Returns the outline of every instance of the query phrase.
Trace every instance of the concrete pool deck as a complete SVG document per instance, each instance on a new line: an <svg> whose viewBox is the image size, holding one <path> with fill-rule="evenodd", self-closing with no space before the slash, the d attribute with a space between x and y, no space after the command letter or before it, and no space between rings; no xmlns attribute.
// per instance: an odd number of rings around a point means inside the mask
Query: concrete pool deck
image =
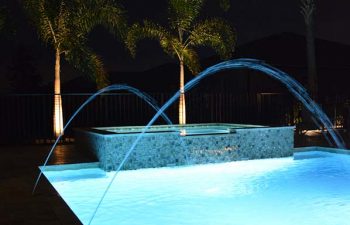
<svg viewBox="0 0 350 225"><path fill-rule="evenodd" d="M33 145L29 146L0 146L0 225L72 225L81 224L80 222L71 211L49 183L43 175L40 181L34 196L31 192L36 178L39 172L38 165L42 164L50 148L48 145ZM59 145L49 164L60 164L84 162L92 162L97 160L87 152L87 153L76 150L73 145Z"/></svg>
<svg viewBox="0 0 350 225"><path fill-rule="evenodd" d="M23 145L19 146L0 146L0 225L74 225L81 224L80 222L71 211L49 183L44 176L42 178L34 195L31 194L34 183L39 171L38 167L42 164L51 146L47 145ZM80 151L75 149L73 145L59 145L49 163L50 165L86 162L93 162L98 161L87 151ZM320 137L295 137L295 147L311 145L328 146ZM350 139L346 137L346 143L350 144Z"/></svg>

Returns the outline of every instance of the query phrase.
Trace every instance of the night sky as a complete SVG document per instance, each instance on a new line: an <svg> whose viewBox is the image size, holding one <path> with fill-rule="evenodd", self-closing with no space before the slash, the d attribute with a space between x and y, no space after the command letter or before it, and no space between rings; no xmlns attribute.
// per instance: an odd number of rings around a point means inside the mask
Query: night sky
<svg viewBox="0 0 350 225"><path fill-rule="evenodd" d="M299 9L299 0L231 0L231 9L225 13L220 11L214 0L208 0L203 12L204 16L218 16L226 18L238 32L238 45L271 35L283 32L304 33L304 22ZM53 79L53 66L54 56L52 50L38 39L36 32L28 23L19 5L20 0L1 0L2 4L7 4L17 28L17 33L12 37L0 37L0 54L0 90L5 90L7 87L6 74L20 45L29 51L38 67L45 83ZM131 58L123 45L110 34L102 28L97 28L91 33L89 46L95 50L102 58L108 71L142 71L164 63L172 61L172 59L165 55L155 41L140 41L136 59ZM350 1L344 0L333 1L329 0L318 0L317 4L316 25L316 37L350 45ZM147 18L164 24L167 20L166 12L167 0L150 0L146 1L134 0L122 0L121 2L127 10L130 23ZM62 70L62 80L68 80L75 76L75 72L68 66L64 66ZM201 49L200 54L202 58L210 56L214 53L207 49Z"/></svg>

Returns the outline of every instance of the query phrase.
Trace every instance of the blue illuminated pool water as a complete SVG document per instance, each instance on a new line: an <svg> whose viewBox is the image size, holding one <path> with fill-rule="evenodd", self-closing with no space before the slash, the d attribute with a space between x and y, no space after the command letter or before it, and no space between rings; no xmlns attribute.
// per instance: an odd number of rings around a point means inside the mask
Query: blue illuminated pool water
<svg viewBox="0 0 350 225"><path fill-rule="evenodd" d="M310 155L317 158L295 160L291 157L287 158L255 160L226 163L167 168L144 169L128 171L121 171L111 188L91 224L104 225L233 225L348 225L350 220L350 155L316 153ZM75 170L51 171L43 172L55 188L80 220L85 224L89 221L91 216L114 172L106 172L97 168L91 168Z"/></svg>

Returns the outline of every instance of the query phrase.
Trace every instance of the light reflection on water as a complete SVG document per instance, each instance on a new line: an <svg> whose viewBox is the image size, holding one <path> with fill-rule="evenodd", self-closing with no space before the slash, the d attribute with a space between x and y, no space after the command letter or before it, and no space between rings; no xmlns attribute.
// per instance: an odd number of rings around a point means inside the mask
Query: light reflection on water
<svg viewBox="0 0 350 225"><path fill-rule="evenodd" d="M175 225L179 224L192 225L202 224L213 225L253 225L257 224L268 225L346 225L350 214L350 156L332 154L328 157L297 160L290 158L256 160L214 164L166 168L144 169L129 171L121 171L116 182L112 186L92 224L106 225L121 224L129 225L138 224L150 225L159 224ZM86 223L89 219L106 186L115 172L106 173L99 169L84 169L78 170L48 172L44 173L79 218ZM65 175L65 180L54 180Z"/></svg>

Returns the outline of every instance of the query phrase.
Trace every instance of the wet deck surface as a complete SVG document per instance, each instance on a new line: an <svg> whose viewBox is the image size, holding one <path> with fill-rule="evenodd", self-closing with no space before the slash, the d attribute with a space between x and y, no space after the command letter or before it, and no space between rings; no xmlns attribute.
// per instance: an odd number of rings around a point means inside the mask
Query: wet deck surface
<svg viewBox="0 0 350 225"><path fill-rule="evenodd" d="M49 151L51 146L47 145L28 145L24 146L0 146L0 225L71 225L80 224L79 221L49 183L43 176L34 195L32 195L32 190L37 176L39 172L38 167L43 164L45 158ZM94 162L97 160L88 152L75 149L73 145L59 145L56 149L49 164L60 164L90 162ZM297 136L295 140L296 147L313 145L324 146L328 146L327 142L320 136L311 137ZM349 136L345 134L347 143L349 144Z"/></svg>
<svg viewBox="0 0 350 225"><path fill-rule="evenodd" d="M32 190L37 176L39 172L38 166L43 164L44 160L50 149L49 145L35 145L31 146L5 146L7 147L0 146L0 225L70 225L81 224L79 221L49 183L44 176L41 178L36 192L32 196ZM57 147L53 156L48 164L60 164L86 162L93 162L97 160L88 153L76 150L73 145L62 145Z"/></svg>

